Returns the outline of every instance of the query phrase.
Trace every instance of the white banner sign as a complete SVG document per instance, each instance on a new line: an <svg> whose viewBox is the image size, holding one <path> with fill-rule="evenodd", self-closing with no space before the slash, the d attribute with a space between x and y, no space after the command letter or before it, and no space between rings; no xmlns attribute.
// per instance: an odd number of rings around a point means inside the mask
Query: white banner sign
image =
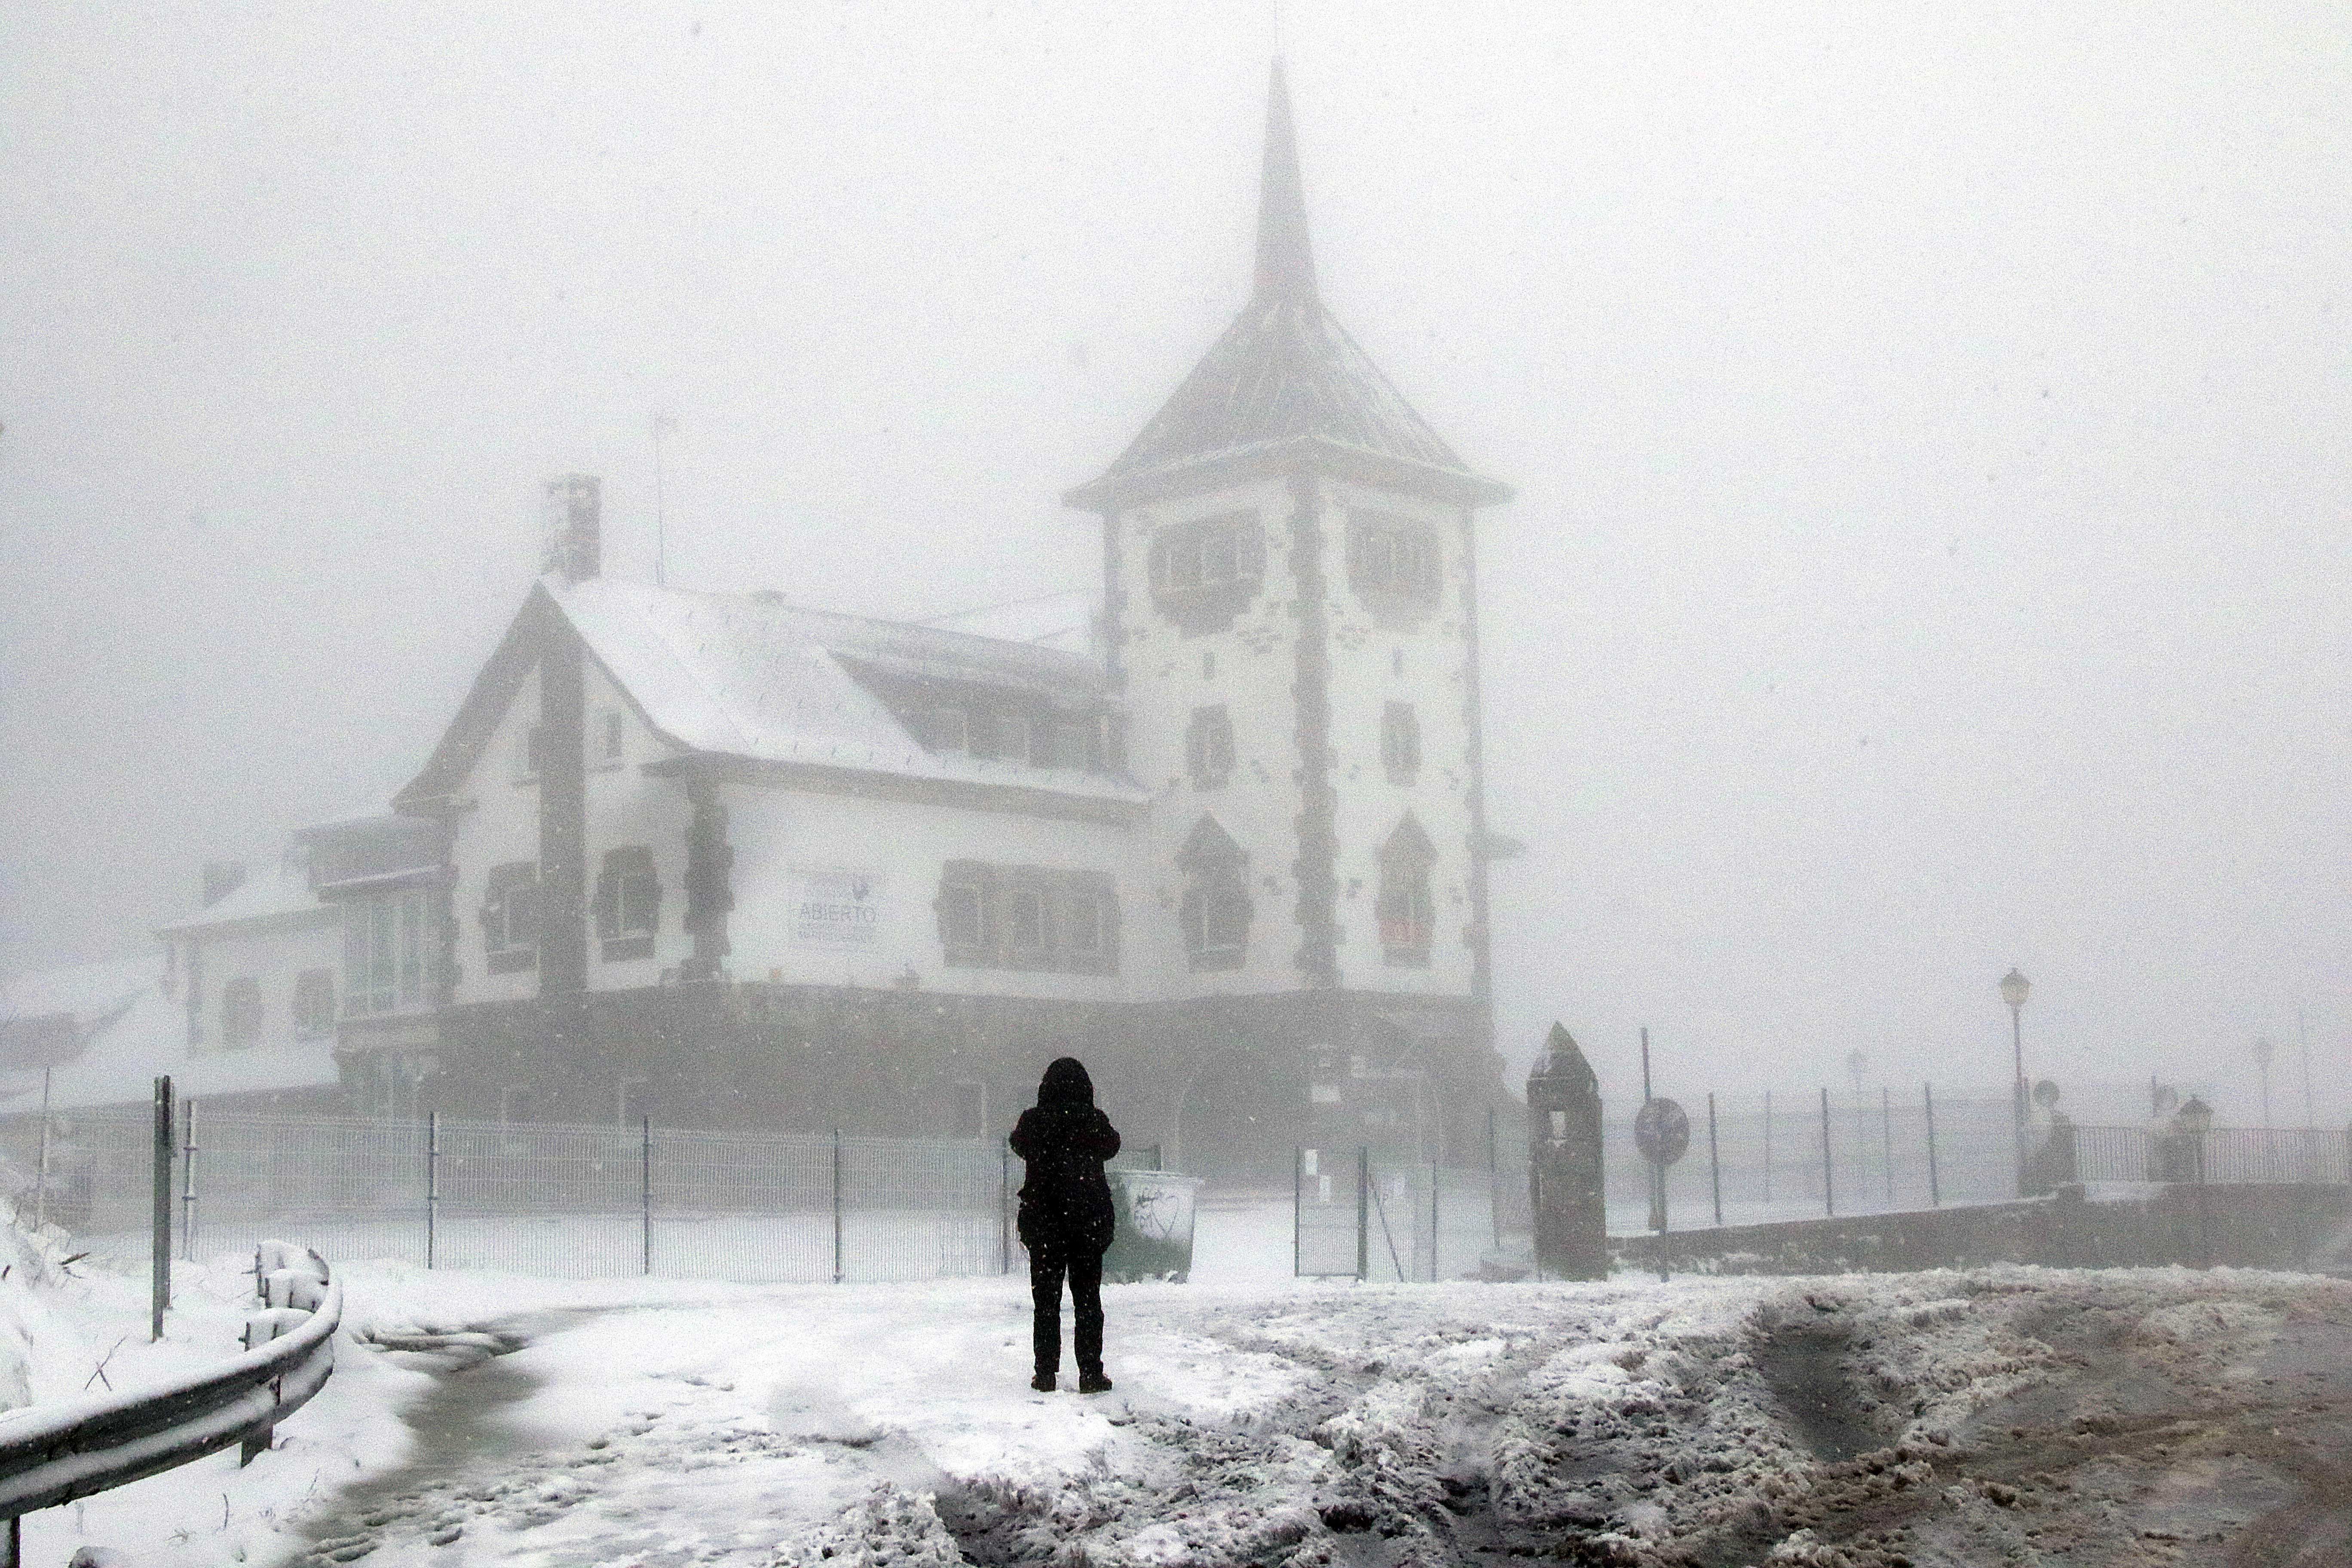
<svg viewBox="0 0 2352 1568"><path fill-rule="evenodd" d="M869 948L877 942L881 924L881 877L870 872L832 868L795 868L793 872L792 940L796 946L838 950Z"/></svg>

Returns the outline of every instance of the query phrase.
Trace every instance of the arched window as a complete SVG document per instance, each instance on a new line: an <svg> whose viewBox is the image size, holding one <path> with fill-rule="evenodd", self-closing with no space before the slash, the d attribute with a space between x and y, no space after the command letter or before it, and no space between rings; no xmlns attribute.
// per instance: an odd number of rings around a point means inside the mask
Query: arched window
<svg viewBox="0 0 2352 1568"><path fill-rule="evenodd" d="M1252 910L1244 877L1246 856L1212 816L1202 816L1176 859L1186 876L1180 917L1190 967L1196 971L1241 968L1245 962L1248 927Z"/></svg>
<svg viewBox="0 0 2352 1568"><path fill-rule="evenodd" d="M1412 815L1408 813L1381 850L1377 910L1384 963L1393 966L1426 967L1430 961L1434 916L1430 873L1436 858L1433 846Z"/></svg>

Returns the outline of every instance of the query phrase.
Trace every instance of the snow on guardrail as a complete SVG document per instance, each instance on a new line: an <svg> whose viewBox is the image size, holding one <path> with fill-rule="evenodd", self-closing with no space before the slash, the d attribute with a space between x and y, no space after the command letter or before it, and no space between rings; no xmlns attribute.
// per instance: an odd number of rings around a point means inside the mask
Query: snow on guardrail
<svg viewBox="0 0 2352 1568"><path fill-rule="evenodd" d="M21 1516L127 1484L240 1443L246 1462L268 1447L272 1428L317 1393L333 1371L333 1337L341 1318L342 1290L317 1253L285 1242L267 1241L257 1250L256 1277L259 1309L247 1318L245 1352L227 1363L145 1389L79 1399L0 1415L0 1568L17 1564Z"/></svg>

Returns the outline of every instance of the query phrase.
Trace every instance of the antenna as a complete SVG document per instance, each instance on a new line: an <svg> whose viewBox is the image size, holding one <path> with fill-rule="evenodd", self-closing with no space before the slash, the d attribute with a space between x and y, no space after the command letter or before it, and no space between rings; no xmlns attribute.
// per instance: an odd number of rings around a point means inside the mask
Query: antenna
<svg viewBox="0 0 2352 1568"><path fill-rule="evenodd" d="M662 438L665 433L676 433L677 422L670 414L656 411L652 416L651 429L654 458L656 511L656 530L655 575L656 586L665 586L666 521L662 449Z"/></svg>

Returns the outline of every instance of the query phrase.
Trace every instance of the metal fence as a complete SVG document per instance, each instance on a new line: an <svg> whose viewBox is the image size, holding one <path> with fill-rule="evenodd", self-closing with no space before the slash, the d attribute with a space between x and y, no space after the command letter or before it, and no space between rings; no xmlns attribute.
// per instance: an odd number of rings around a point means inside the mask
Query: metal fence
<svg viewBox="0 0 2352 1568"><path fill-rule="evenodd" d="M1530 1228L1523 1179L1517 1205L1503 1201L1510 1189L1507 1178L1496 1170L1451 1167L1384 1157L1377 1151L1363 1147L1348 1151L1297 1150L1294 1173L1294 1272L1299 1276L1352 1278L1375 1281L1438 1280L1478 1276L1483 1260L1512 1242L1523 1242Z"/></svg>
<svg viewBox="0 0 2352 1568"><path fill-rule="evenodd" d="M173 1163L179 1251L185 1258L250 1249L266 1236L292 1235L333 1256L571 1277L640 1274L765 1282L908 1279L991 1274L1024 1267L1008 1207L1019 1174L1003 1143L986 1139L920 1140L464 1121L436 1117L415 1122L184 1110ZM94 1252L143 1253L154 1157L146 1112L83 1113L52 1121L38 1206ZM39 1161L37 1124L6 1129L7 1153L28 1173Z"/></svg>
<svg viewBox="0 0 2352 1568"><path fill-rule="evenodd" d="M2352 1183L2352 1131L2326 1129L2212 1129L2198 1134L2159 1127L2081 1127L2072 1129L2076 1179L2085 1182L2180 1182L2342 1184Z"/></svg>
<svg viewBox="0 0 2352 1568"><path fill-rule="evenodd" d="M1703 1099L1691 1106L1691 1149L1667 1173L1668 1221L1672 1229L2010 1201L2020 1195L2020 1148L2012 1104L2008 1099L1954 1099L1921 1089L1906 1102L1884 1089L1859 1093ZM2212 1129L2198 1136L2158 1127L2081 1127L2035 1112L2025 1128L2024 1160L2030 1188L2045 1191L2061 1181L2346 1184L2352 1179L2352 1133L2332 1129ZM1632 1116L1604 1120L1605 1179L1612 1234L1647 1230L1647 1167L1634 1144Z"/></svg>

